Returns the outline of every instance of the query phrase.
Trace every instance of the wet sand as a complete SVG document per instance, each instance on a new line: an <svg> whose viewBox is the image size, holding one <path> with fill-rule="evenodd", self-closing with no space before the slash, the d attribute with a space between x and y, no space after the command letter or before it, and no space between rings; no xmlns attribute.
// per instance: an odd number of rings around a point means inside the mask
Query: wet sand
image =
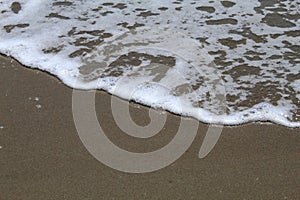
<svg viewBox="0 0 300 200"><path fill-rule="evenodd" d="M0 104L1 108L0 117L0 187L1 199L300 199L300 129L292 129L277 125L254 123L240 126L224 128L222 135L212 152L203 159L198 159L198 153L208 126L200 123L197 136L189 150L178 160L170 166L155 172L144 174L128 174L114 170L102 164L91 156L80 141L73 121L72 110L72 90L53 77L43 72L26 68L10 58L0 56ZM166 126L159 134L148 140L134 139L122 133L115 123L111 114L110 107L111 96L104 92L97 92L96 99L96 110L102 126L108 137L116 144L123 148L133 151L144 152L156 149L165 145L171 140L178 127L180 118L169 113ZM132 117L141 125L149 123L149 119L147 115L148 108L130 104Z"/></svg>

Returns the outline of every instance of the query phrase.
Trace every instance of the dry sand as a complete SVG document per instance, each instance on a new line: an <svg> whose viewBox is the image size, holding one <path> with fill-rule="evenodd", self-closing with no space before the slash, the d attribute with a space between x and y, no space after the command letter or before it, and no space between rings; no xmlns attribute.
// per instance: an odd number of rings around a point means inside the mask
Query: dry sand
<svg viewBox="0 0 300 200"><path fill-rule="evenodd" d="M221 138L211 153L203 159L199 159L197 155L207 129L207 125L200 124L197 137L192 145L184 155L172 165L156 172L144 174L128 174L114 170L102 164L91 156L82 144L76 131L72 114L72 90L53 77L43 72L26 68L10 58L0 56L0 105L1 109L0 118L0 146L0 200L23 199L150 199L300 199L300 129L292 129L277 125L254 123L240 126L224 128ZM111 96L104 92L97 92L96 99L97 112L100 117L100 122L108 137L122 148L134 151L149 151L163 146L170 141L178 126L180 117L169 114L165 129L150 140L134 139L122 133L116 125L110 111L110 102ZM133 103L130 112L138 124L147 124L149 120L147 116L148 108L144 107L139 108ZM34 97L40 98L37 102Z"/></svg>

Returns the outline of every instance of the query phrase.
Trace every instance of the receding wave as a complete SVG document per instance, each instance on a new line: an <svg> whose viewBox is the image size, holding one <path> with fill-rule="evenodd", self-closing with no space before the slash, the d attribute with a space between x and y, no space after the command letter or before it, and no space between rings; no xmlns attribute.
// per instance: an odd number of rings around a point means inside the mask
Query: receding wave
<svg viewBox="0 0 300 200"><path fill-rule="evenodd" d="M300 127L300 18L299 11L300 3L296 1L260 1L256 0L244 1L153 1L96 1L79 0L73 1L27 0L13 2L5 0L0 2L0 53L12 56L27 66L44 70L58 77L66 84L74 88L87 89L103 89L120 97L154 107L159 107L182 115L191 116L208 123L218 123L231 125L254 121L270 121L292 127Z"/></svg>

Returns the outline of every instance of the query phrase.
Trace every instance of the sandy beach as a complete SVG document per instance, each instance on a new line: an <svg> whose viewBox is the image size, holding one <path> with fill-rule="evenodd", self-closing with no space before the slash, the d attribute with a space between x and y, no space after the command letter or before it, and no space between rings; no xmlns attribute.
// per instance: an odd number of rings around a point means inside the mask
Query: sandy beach
<svg viewBox="0 0 300 200"><path fill-rule="evenodd" d="M72 90L53 77L46 73L21 66L18 62L8 57L0 56L0 104L1 108L0 117L0 181L0 199L6 200L25 199L173 199L300 199L300 130L288 128L280 125L255 123L232 127L225 127L217 144L210 154L202 160L197 157L208 125L200 123L197 136L192 145L182 157L170 166L156 172L141 174L130 174L117 171L102 164L90 155L81 142L74 124L72 112ZM105 92L99 91L96 95L96 107L100 122L108 137L117 145L128 150L146 152L162 147L172 139L174 131L178 128L180 117L169 113L166 126L159 134L148 140L134 139L122 133L115 123L111 114L110 107L111 96ZM145 124L149 123L148 108L131 103L131 114L138 124Z"/></svg>

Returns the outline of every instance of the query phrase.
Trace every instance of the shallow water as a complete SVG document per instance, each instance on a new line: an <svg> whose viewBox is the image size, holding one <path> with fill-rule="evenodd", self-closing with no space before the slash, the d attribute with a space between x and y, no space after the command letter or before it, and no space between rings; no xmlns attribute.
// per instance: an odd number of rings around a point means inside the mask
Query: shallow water
<svg viewBox="0 0 300 200"><path fill-rule="evenodd" d="M300 1L258 1L250 0L246 3L242 1L162 1L89 1L79 0L75 1L25 0L12 3L8 1L0 1L0 52L14 57L25 65L47 71L58 77L66 84L74 88L93 89L102 89L126 99L130 99L154 107L160 107L175 113L194 117L207 123L238 124L250 121L271 121L292 127L300 127L300 22Z"/></svg>

